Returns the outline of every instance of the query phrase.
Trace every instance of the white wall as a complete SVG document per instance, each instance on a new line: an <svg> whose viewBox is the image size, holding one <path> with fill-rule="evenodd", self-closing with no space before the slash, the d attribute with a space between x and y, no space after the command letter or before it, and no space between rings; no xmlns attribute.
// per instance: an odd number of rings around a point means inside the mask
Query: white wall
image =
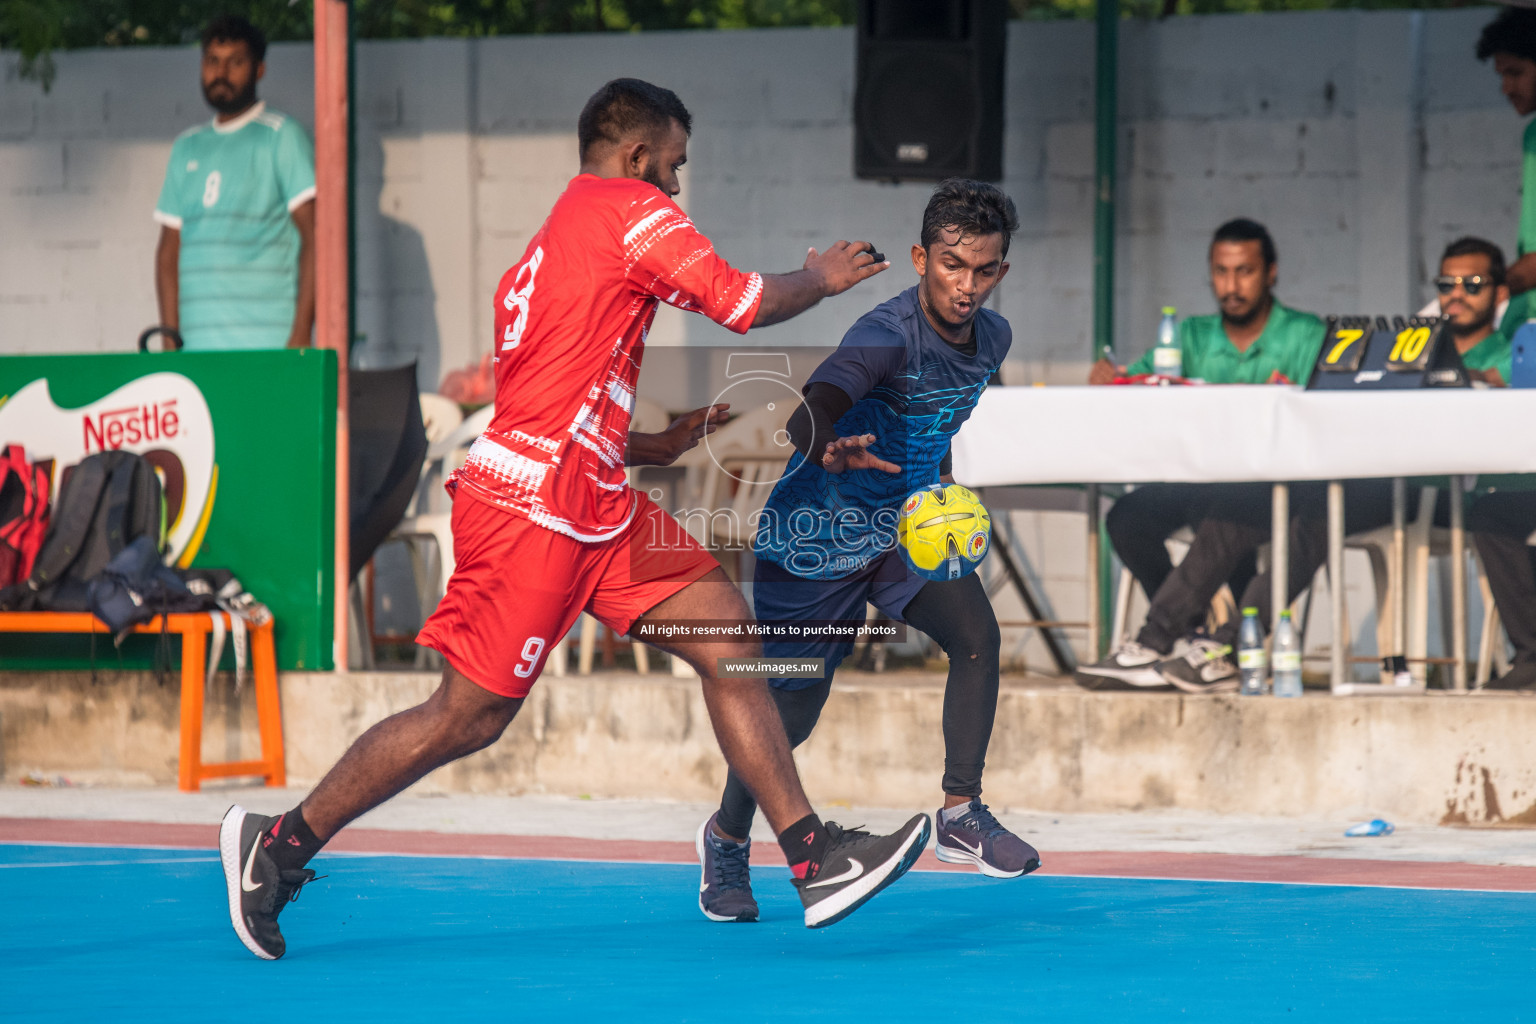
<svg viewBox="0 0 1536 1024"><path fill-rule="evenodd" d="M429 382L488 349L491 293L575 168L574 116L598 83L621 73L648 77L676 88L697 116L682 202L731 260L759 269L792 269L809 246L856 234L898 254L915 235L927 186L859 182L851 176L852 30L798 30L373 42L358 45L358 331L367 336L358 358L376 365L419 353ZM1208 311L1201 255L1211 228L1239 213L1268 222L1280 246L1283 299L1313 310L1394 312L1419 302L1436 252L1453 235L1472 231L1512 246L1518 205L1519 121L1500 97L1491 70L1472 59L1472 42L1491 9L1440 12L1327 12L1124 21L1121 40L1121 172L1117 299L1119 344L1127 357L1144 349L1160 305ZM52 93L16 78L14 54L0 55L0 352L120 349L153 319L151 210L174 134L207 114L197 90L194 48L65 52ZM1023 220L999 306L1015 323L1019 372L1025 379L1078 380L1091 338L1092 25L1084 23L1014 23L1010 28L1005 186L1018 202ZM766 344L832 344L856 313L911 281L901 264L880 280L761 337ZM307 45L274 45L262 94L274 105L312 123L312 73ZM655 343L730 344L730 336L697 318L674 316L658 330Z"/></svg>

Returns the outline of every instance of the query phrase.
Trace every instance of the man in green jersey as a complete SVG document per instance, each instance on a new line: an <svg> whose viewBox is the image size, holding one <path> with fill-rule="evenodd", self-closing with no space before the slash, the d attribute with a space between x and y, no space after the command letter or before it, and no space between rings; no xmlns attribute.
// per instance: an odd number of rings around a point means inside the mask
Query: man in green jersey
<svg viewBox="0 0 1536 1024"><path fill-rule="evenodd" d="M1536 112L1536 10L1506 6L1495 19L1484 27L1476 47L1476 57L1482 61L1491 60L1499 78L1502 92L1518 115L1527 116ZM1516 261L1508 267L1507 282L1511 300L1499 330L1507 335L1536 314L1536 305L1532 301L1536 284L1536 121L1531 121L1523 132L1522 191Z"/></svg>
<svg viewBox="0 0 1536 1024"><path fill-rule="evenodd" d="M1198 526L1215 514L1268 515L1271 493L1268 484L1152 484L1139 487L1117 501L1105 522L1113 547L1152 601L1143 635L1078 673L1078 683L1091 688L1110 686L1157 689L1172 685L1156 671L1157 663L1184 652L1213 595L1225 581L1235 594L1242 594L1255 574L1253 551L1243 554L1211 587L1182 585L1196 566L1177 577L1164 541L1181 528ZM1186 318L1180 325L1179 338L1184 376L1221 384L1303 383L1318 355L1324 327L1318 316L1284 307L1272 294L1279 277L1275 244L1262 224L1239 218L1217 228L1208 252L1211 287L1220 309L1219 314ZM1127 369L1102 359L1090 373L1090 384L1109 383L1116 375L1151 372L1151 352Z"/></svg>
<svg viewBox="0 0 1536 1024"><path fill-rule="evenodd" d="M1224 224L1216 230L1208 253L1211 289L1219 305L1220 313L1186 318L1178 327L1184 377L1209 383L1256 384L1282 382L1305 383L1321 343L1323 323L1316 315L1287 308L1272 294L1279 277L1275 243L1264 226L1249 219L1236 219ZM1118 375L1151 373L1153 354L1149 351L1128 368L1119 367L1103 358L1091 370L1089 384L1108 384Z"/></svg>
<svg viewBox="0 0 1536 1024"><path fill-rule="evenodd" d="M265 36L242 17L226 16L209 23L202 36L201 80L204 98L217 114L212 121L187 130L174 141L154 219L162 225L156 260L156 291L162 325L178 330L188 351L246 350L309 346L315 310L314 227L315 180L312 144L300 124L257 100L256 84L264 75Z"/></svg>
<svg viewBox="0 0 1536 1024"><path fill-rule="evenodd" d="M1499 328L1499 312L1510 301L1505 260L1499 247L1483 239L1464 236L1449 244L1442 255L1438 276L1434 279L1440 313L1448 317L1450 334L1470 376L1496 386L1505 386L1511 374L1512 353L1509 334Z"/></svg>

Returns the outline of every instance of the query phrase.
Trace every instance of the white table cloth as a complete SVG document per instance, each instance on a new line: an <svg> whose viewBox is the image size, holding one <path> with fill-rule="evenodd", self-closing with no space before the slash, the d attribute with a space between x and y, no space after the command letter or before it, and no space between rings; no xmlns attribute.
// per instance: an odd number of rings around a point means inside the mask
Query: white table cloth
<svg viewBox="0 0 1536 1024"><path fill-rule="evenodd" d="M1274 531L1276 614L1284 602L1288 506L1286 481L1536 472L1536 390L1424 389L1399 391L1313 392L1286 386L1129 387L997 387L988 389L953 444L955 479L975 487L1041 484L1276 481ZM1458 690L1466 681L1464 561L1453 558L1455 679ZM1097 645L1097 506L1090 500L1089 647ZM1342 569L1342 490L1330 487L1329 565ZM1453 503L1453 553L1460 555L1464 545L1459 504ZM1345 681L1344 651L1336 648L1332 667L1336 691ZM1342 586L1336 586L1333 603L1336 628L1342 620ZM1398 522L1402 515L1401 486L1396 488Z"/></svg>
<svg viewBox="0 0 1536 1024"><path fill-rule="evenodd" d="M1430 389L1390 392L1309 392L1290 386L1252 386L997 387L988 389L953 444L955 478L970 485L1317 480L1449 474L1536 472L1536 390Z"/></svg>

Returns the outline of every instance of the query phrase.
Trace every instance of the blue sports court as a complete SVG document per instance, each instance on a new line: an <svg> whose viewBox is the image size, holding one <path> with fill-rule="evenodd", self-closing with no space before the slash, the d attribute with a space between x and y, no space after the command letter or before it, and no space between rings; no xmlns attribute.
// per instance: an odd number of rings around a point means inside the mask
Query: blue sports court
<svg viewBox="0 0 1536 1024"><path fill-rule="evenodd" d="M915 871L860 912L826 931L807 932L782 868L762 870L763 923L710 926L693 907L697 870L688 865L324 854L315 865L324 874L283 917L290 953L275 964L251 958L230 931L217 857L209 850L0 844L0 900L7 918L0 958L10 1021L283 1019L289 1010L306 1020L546 1019L569 1012L628 1021L881 1020L1530 1020L1535 1014L1525 984L1536 949L1536 894L1283 884L1038 876L996 883L968 874Z"/></svg>

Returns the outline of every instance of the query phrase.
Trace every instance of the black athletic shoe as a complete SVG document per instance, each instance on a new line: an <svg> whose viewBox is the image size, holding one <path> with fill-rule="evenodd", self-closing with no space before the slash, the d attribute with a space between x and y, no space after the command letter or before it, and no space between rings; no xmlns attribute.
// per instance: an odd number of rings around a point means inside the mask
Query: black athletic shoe
<svg viewBox="0 0 1536 1024"><path fill-rule="evenodd" d="M271 830L279 818L250 814L237 804L227 811L220 828L220 857L226 882L231 922L238 937L249 950L263 959L274 960L284 955L285 943L277 924L277 917L288 902L296 899L302 886L315 877L315 871L307 869L279 871L265 848L273 841Z"/></svg>
<svg viewBox="0 0 1536 1024"><path fill-rule="evenodd" d="M701 826L696 836L696 849L701 865L699 904L701 912L713 922L755 922L760 914L751 889L749 863L751 838L738 845L718 838L711 832L717 817L715 813Z"/></svg>
<svg viewBox="0 0 1536 1024"><path fill-rule="evenodd" d="M936 815L937 833L934 852L940 861L956 864L972 864L984 875L999 878L1018 877L1038 869L1041 863L1039 854L1031 845L1012 833L997 820L979 798L972 798L965 812L952 820L947 820L942 810Z"/></svg>
<svg viewBox="0 0 1536 1024"><path fill-rule="evenodd" d="M1098 662L1080 666L1074 671L1074 680L1080 687L1090 690L1126 690L1152 691L1172 689L1171 684L1158 673L1158 666L1167 656L1134 640L1123 643ZM1174 656L1183 651L1175 649Z"/></svg>
<svg viewBox="0 0 1536 1024"><path fill-rule="evenodd" d="M918 814L891 835L874 835L858 829L845 829L833 822L825 822L830 840L819 871L811 878L793 880L805 908L805 923L808 928L825 927L843 919L909 870L926 847L930 834L930 823L927 814Z"/></svg>
<svg viewBox="0 0 1536 1024"><path fill-rule="evenodd" d="M1183 692L1197 694L1233 693L1239 689L1239 672L1237 664L1232 658L1232 648L1205 636L1197 636L1191 639L1183 652L1158 663L1156 670L1164 680Z"/></svg>
<svg viewBox="0 0 1536 1024"><path fill-rule="evenodd" d="M1496 691L1529 693L1536 690L1536 663L1518 662L1511 665L1508 671L1501 676L1486 683L1482 689L1486 691Z"/></svg>

